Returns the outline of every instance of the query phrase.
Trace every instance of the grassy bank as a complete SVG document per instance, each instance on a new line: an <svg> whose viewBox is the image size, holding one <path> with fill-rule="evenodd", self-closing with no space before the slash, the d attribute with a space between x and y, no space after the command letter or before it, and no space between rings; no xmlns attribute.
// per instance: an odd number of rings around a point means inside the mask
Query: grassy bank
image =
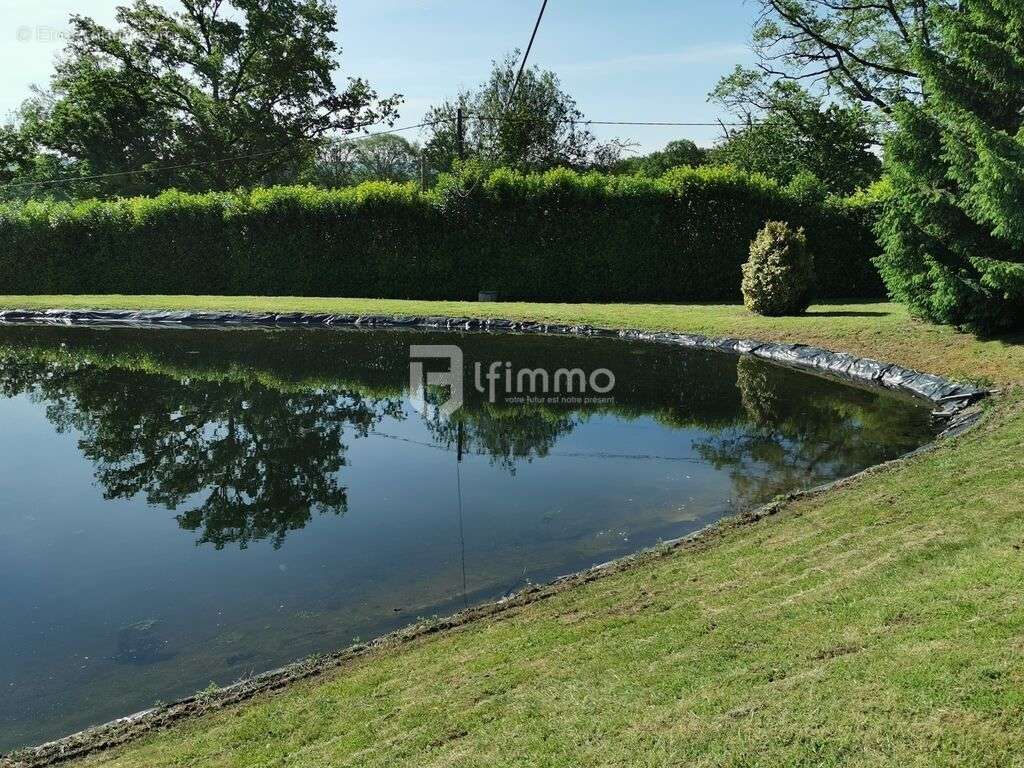
<svg viewBox="0 0 1024 768"><path fill-rule="evenodd" d="M984 341L910 321L900 308L886 304L822 306L804 318L758 319L733 306L499 305L347 300L149 297L4 297L0 306L195 308L501 316L803 341L856 352L953 377L985 380L1004 388L980 427L930 453L891 466L823 496L789 504L780 514L748 527L731 529L703 548L681 552L486 621L353 662L338 671L83 761L92 766L680 765L1023 765L1024 755L1024 399L1018 384L1024 376L1024 350L1012 339Z"/></svg>
<svg viewBox="0 0 1024 768"><path fill-rule="evenodd" d="M731 335L774 341L797 341L874 357L921 370L992 383L1003 383L1024 377L1024 336L983 342L950 329L911 320L903 307L886 302L830 303L813 306L805 317L769 318L756 316L735 304L676 305L484 303L469 302L290 297L77 295L73 296L0 296L0 308L46 309L51 308L116 308L177 310L181 309L286 312L294 311L336 313L494 317L559 322L586 323L605 327L684 331L712 335Z"/></svg>

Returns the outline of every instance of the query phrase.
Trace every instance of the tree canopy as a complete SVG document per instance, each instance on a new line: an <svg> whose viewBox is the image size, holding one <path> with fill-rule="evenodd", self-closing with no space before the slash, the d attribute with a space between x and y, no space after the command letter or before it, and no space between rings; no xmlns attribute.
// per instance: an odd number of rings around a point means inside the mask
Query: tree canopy
<svg viewBox="0 0 1024 768"><path fill-rule="evenodd" d="M661 176L672 168L684 166L698 167L708 162L708 150L687 139L678 139L669 142L664 149L651 152L647 154L623 159L615 163L610 169L613 173L636 174L654 178Z"/></svg>
<svg viewBox="0 0 1024 768"><path fill-rule="evenodd" d="M380 180L396 182L405 182L418 179L421 148L403 137L393 134L379 134L362 139L330 139L322 142L308 168L299 174L298 180L324 187L341 187L355 185L365 181Z"/></svg>
<svg viewBox="0 0 1024 768"><path fill-rule="evenodd" d="M876 181L881 173L881 158L875 150L879 141L879 122L870 109L858 104L828 102L823 94L811 92L796 82L771 78L760 71L737 67L732 73L721 80L710 97L747 124L744 128L727 128L723 141L709 154L714 162L733 165L749 172L759 172L788 184L801 175L814 175L828 193L847 195Z"/></svg>
<svg viewBox="0 0 1024 768"><path fill-rule="evenodd" d="M223 190L270 181L309 157L322 138L394 119L399 96L380 98L364 79L350 78L341 90L335 83L338 49L330 35L336 30L336 9L328 0L181 0L181 11L169 11L148 0L134 0L116 11L116 27L108 28L85 16L72 15L70 41L47 90L39 92L23 109L21 131L37 150L54 154L79 175L93 175L143 169L156 172L113 176L99 185L105 193L137 193L168 187Z"/></svg>
<svg viewBox="0 0 1024 768"><path fill-rule="evenodd" d="M535 67L524 69L512 99L512 92L516 79L519 51L515 51L502 60L494 62L489 79L474 90L464 91L455 99L430 108L423 119L430 127L425 149L432 165L439 170L450 170L459 158L457 124L457 112L461 108L465 116L463 146L465 156L496 166L501 165L524 170L542 170L557 166L580 168L587 165L596 157L600 164L609 165L618 159L618 144L614 142L601 144L584 126L584 116L571 96L562 89L559 79L553 72Z"/></svg>
<svg viewBox="0 0 1024 768"><path fill-rule="evenodd" d="M835 0L759 0L760 14L752 36L760 70L783 80L816 84L845 99L868 104L886 113L905 99L922 97L924 92L915 51L932 48L940 42L936 31L938 14L957 5L956 0L873 0L865 2L843 2Z"/></svg>

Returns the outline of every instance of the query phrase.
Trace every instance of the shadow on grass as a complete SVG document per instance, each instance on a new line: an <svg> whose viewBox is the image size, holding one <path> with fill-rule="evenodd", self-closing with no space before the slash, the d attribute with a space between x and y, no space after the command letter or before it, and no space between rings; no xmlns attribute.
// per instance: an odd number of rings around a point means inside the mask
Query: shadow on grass
<svg viewBox="0 0 1024 768"><path fill-rule="evenodd" d="M1005 332L990 334L977 334L976 338L981 341L986 341L997 342L1005 346L1024 346L1024 331L1013 331L1011 332Z"/></svg>
<svg viewBox="0 0 1024 768"><path fill-rule="evenodd" d="M831 317L884 317L889 316L892 312L882 311L844 310L826 310L822 311L808 310L804 315L808 317L824 318Z"/></svg>

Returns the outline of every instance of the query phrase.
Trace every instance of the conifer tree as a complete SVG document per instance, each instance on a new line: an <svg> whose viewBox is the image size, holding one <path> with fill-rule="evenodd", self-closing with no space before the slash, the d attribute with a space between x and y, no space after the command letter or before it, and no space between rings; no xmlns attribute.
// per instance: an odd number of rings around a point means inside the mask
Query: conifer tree
<svg viewBox="0 0 1024 768"><path fill-rule="evenodd" d="M899 103L894 110L898 128L886 146L886 166L893 188L878 228L884 252L877 262L892 297L907 304L915 314L933 321L985 332L995 332L1024 326L1024 4L1017 0L964 0L958 7L937 10L941 45L917 50L916 58L923 85L923 99Z"/></svg>

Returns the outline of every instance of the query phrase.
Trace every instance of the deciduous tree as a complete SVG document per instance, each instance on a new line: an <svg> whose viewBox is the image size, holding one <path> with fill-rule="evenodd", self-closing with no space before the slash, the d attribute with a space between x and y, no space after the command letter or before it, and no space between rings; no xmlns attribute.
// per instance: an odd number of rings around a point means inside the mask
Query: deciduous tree
<svg viewBox="0 0 1024 768"><path fill-rule="evenodd" d="M109 192L137 192L173 185L189 189L226 189L269 181L308 157L322 137L393 119L399 97L380 98L364 79L350 78L341 90L335 83L338 49L331 37L336 28L336 9L328 0L181 0L181 11L169 11L148 0L137 0L116 10L116 26L109 29L82 15L71 16L71 40L44 97L31 101L25 126L42 145L60 156L78 161L93 174L139 169L167 169L154 174L112 177L107 185Z"/></svg>
<svg viewBox="0 0 1024 768"><path fill-rule="evenodd" d="M429 124L430 135L425 148L432 165L441 170L452 169L458 156L457 111L460 107L465 115L463 143L464 154L489 164L513 167L525 170L541 170L557 166L580 167L588 165L594 154L599 153L603 164L614 162L617 142L601 144L584 125L584 117L573 98L562 89L557 74L534 67L525 69L512 98L519 55L517 50L501 61L494 61L490 78L477 89L460 93L456 99L431 108L423 120Z"/></svg>
<svg viewBox="0 0 1024 768"><path fill-rule="evenodd" d="M659 150L643 155L624 159L616 163L611 169L613 173L626 173L637 174L654 178L662 175L673 168L683 166L697 167L706 164L708 157L708 151L689 139L680 139L669 142L663 150Z"/></svg>
<svg viewBox="0 0 1024 768"><path fill-rule="evenodd" d="M763 173L786 184L801 174L813 174L828 192L846 195L877 180L881 171L881 160L877 151L879 140L879 123L874 111L858 103L831 103L820 93L814 94L795 82L771 77L760 71L738 67L731 74L721 80L710 97L747 125L741 128L727 128L722 143L709 154L715 162L734 165L744 170Z"/></svg>
<svg viewBox="0 0 1024 768"><path fill-rule="evenodd" d="M827 90L852 100L869 104L887 113L904 99L924 97L921 74L913 51L935 47L940 42L936 34L937 14L958 4L954 0L758 0L761 11L753 36L760 67L765 73L788 80L820 84Z"/></svg>

